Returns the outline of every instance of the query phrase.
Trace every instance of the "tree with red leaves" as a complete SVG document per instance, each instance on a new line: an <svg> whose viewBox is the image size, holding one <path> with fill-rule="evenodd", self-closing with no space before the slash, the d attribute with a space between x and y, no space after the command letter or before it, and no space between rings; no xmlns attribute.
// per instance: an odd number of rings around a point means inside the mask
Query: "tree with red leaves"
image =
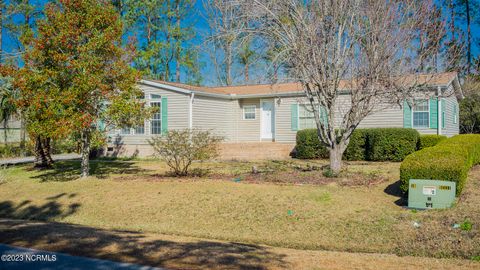
<svg viewBox="0 0 480 270"><path fill-rule="evenodd" d="M81 177L89 176L89 161L90 143L93 133L98 127L99 121L116 126L133 126L141 122L149 113L140 98L141 93L135 84L139 74L130 66L131 56L121 45L122 37L122 23L110 0L60 0L46 5L44 19L38 21L38 33L28 32L23 36L22 42L26 49L23 60L25 64L16 74L16 83L21 93L18 103L26 115L29 134L48 140L69 136L73 134L80 135L80 140L82 158L81 167Z"/></svg>

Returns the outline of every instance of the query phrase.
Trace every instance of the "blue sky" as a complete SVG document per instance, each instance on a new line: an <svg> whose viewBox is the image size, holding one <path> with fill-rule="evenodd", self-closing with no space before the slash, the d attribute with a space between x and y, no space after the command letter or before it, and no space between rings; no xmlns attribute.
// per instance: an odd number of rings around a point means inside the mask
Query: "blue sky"
<svg viewBox="0 0 480 270"><path fill-rule="evenodd" d="M202 68L201 72L203 79L203 84L208 85L216 84L216 78L214 69L209 54L205 51L209 49L202 46L203 39L209 32L209 27L205 19L204 13L203 2L202 0L197 0L195 7L192 11L190 21L195 23L194 27L197 35L193 43L199 46L204 50L201 55L200 60L202 63ZM16 51L18 47L18 43L5 28L3 31L3 41L2 48L5 53L11 53ZM472 35L474 39L473 46L473 55L476 56L480 53L480 49L479 45L480 41L480 26L474 25L472 28ZM252 77L259 76L265 72L265 68L262 64L256 67L252 68ZM30 0L31 3L35 3L37 6L42 7L46 0ZM465 28L465 23L458 20L459 27ZM14 18L16 22L20 22L18 18ZM237 66L235 69L239 70L242 68ZM480 17L478 21L480 22Z"/></svg>

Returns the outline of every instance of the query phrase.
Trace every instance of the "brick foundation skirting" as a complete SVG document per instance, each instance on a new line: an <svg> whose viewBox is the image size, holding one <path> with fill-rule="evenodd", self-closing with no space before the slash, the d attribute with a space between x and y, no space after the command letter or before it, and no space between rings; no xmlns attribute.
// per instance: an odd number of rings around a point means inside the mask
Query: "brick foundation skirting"
<svg viewBox="0 0 480 270"><path fill-rule="evenodd" d="M247 142L245 143L224 143L220 144L219 155L218 159L223 160L253 160L276 159L289 159L292 152L296 144L269 142ZM120 146L109 145L105 152L105 156L116 157L138 157L143 158L148 157L152 157L154 154L153 148L149 145L118 145Z"/></svg>

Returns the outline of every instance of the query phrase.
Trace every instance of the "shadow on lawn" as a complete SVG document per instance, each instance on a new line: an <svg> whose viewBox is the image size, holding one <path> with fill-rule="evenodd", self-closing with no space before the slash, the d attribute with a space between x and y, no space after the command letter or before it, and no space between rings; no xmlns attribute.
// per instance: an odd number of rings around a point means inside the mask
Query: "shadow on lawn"
<svg viewBox="0 0 480 270"><path fill-rule="evenodd" d="M384 191L386 194L398 197L398 198L395 202L396 205L401 206L406 206L408 205L408 201L404 193L400 188L401 182L400 180L397 181L387 186L384 190Z"/></svg>
<svg viewBox="0 0 480 270"><path fill-rule="evenodd" d="M135 162L131 161L121 161L99 160L92 160L90 163L90 175L100 178L107 178L111 174L136 174L147 171L135 165ZM76 160L72 160L70 161L64 161L56 162L53 169L41 171L41 173L33 178L39 178L43 181L71 181L79 178L80 174L80 161Z"/></svg>
<svg viewBox="0 0 480 270"><path fill-rule="evenodd" d="M3 218L37 220L49 221L55 218L63 218L69 216L73 214L77 211L81 204L76 203L72 203L67 206L66 210L62 208L62 204L56 201L63 197L73 198L77 195L74 193L71 194L63 193L58 194L58 195L46 198L47 202L41 205L34 205L30 200L24 200L23 202L16 204L11 201L4 201L0 202L0 217Z"/></svg>
<svg viewBox="0 0 480 270"><path fill-rule="evenodd" d="M178 242L154 239L141 233L120 231L109 231L88 227L68 224L54 223L26 222L11 220L0 220L0 242L12 245L24 245L28 242L28 247L48 249L52 251L62 252L74 255L100 258L109 260L120 261L173 269L256 269L277 268L287 266L283 259L284 255L275 254L269 251L265 247L229 242L225 243L212 241L202 241ZM50 246L46 243L55 243Z"/></svg>

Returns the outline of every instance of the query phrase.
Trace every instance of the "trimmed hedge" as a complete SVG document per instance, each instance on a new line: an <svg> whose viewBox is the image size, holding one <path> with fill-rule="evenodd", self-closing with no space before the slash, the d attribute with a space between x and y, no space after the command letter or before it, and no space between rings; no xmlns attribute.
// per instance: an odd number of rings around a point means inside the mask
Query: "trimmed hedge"
<svg viewBox="0 0 480 270"><path fill-rule="evenodd" d="M374 128L370 129L356 129L351 136L349 144L344 154L344 159L349 160L389 161L401 161L407 156L416 150L419 134L415 129L395 128ZM305 129L297 132L296 157L302 159L325 158L329 156L328 150L319 142L316 129Z"/></svg>
<svg viewBox="0 0 480 270"><path fill-rule="evenodd" d="M416 151L419 134L417 130L402 128L373 128L369 129L356 129L352 135L348 146L344 154L344 160L350 160L384 161L401 161L410 154Z"/></svg>
<svg viewBox="0 0 480 270"><path fill-rule="evenodd" d="M404 192L408 191L409 179L428 179L450 181L456 182L456 196L460 195L462 191L467 178L468 173L472 166L480 163L480 135L469 134L467 135L458 135L443 141L433 147L429 147L421 150L410 155L403 161L400 168L401 188Z"/></svg>
<svg viewBox="0 0 480 270"><path fill-rule="evenodd" d="M417 150L417 145L419 134L417 130L404 128L377 128L375 129L369 129L367 133L366 150L366 160L373 161L402 161L409 155Z"/></svg>
<svg viewBox="0 0 480 270"><path fill-rule="evenodd" d="M440 135L420 135L420 137L418 143L418 147L416 147L420 150L425 148L434 146L436 145L447 138L446 136Z"/></svg>
<svg viewBox="0 0 480 270"><path fill-rule="evenodd" d="M318 138L317 129L306 129L297 132L296 137L296 152L295 157L301 159L310 159L325 158L329 157L329 152L326 147L321 144Z"/></svg>
<svg viewBox="0 0 480 270"><path fill-rule="evenodd" d="M354 160L366 160L366 147L367 137L369 129L356 129L351 135L349 144L346 149L343 156L344 159L347 160L353 161Z"/></svg>

